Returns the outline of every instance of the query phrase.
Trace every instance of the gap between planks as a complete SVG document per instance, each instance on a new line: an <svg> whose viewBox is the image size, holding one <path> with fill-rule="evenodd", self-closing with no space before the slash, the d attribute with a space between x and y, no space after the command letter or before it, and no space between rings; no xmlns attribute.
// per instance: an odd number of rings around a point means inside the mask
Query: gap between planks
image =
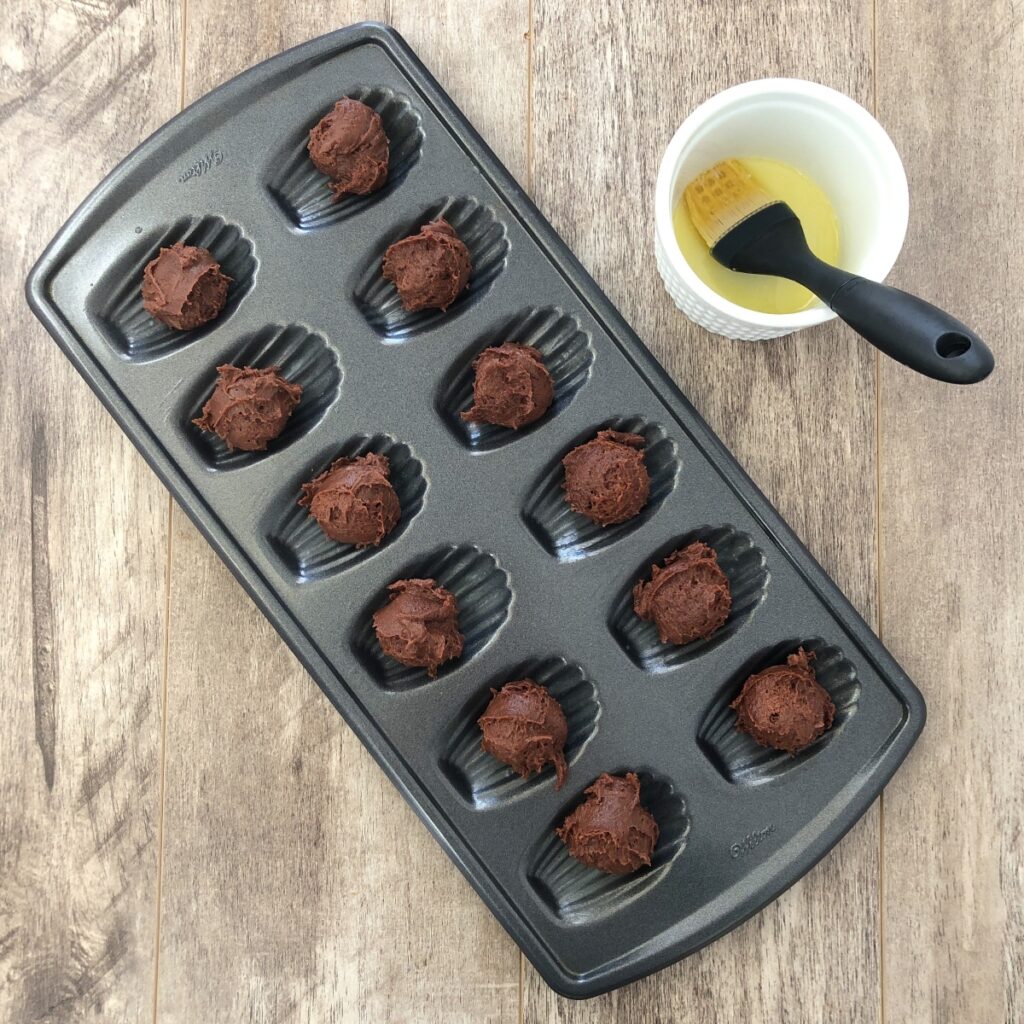
<svg viewBox="0 0 1024 1024"><path fill-rule="evenodd" d="M154 937L153 1005L153 1022L156 1024L159 986L161 917L164 855L165 794L168 705L168 693L171 610L171 574L173 539L172 521L174 506L173 498L168 493L168 531L166 551L164 622L164 641L161 698L161 713L157 855L156 898Z"/></svg>
<svg viewBox="0 0 1024 1024"><path fill-rule="evenodd" d="M534 169L533 97L534 18L534 0L527 0L526 68L526 191L531 200L533 199ZM517 1024L524 1024L525 1006L524 992L525 986L525 954L519 948L518 1004Z"/></svg>
<svg viewBox="0 0 1024 1024"><path fill-rule="evenodd" d="M875 444L875 627L879 637L883 638L882 603L882 479L881 444L882 405L881 392L881 356L877 348L874 353L875 417L874 426ZM879 1014L880 1024L887 1024L885 922L886 918L885 895L885 795L884 788L878 799L878 909L877 931ZM872 114L877 118L879 109L878 90L878 0L872 0Z"/></svg>
<svg viewBox="0 0 1024 1024"><path fill-rule="evenodd" d="M156 896L154 935L154 956L152 1014L153 1024L157 1024L158 1009L163 876L164 868L166 785L166 767L171 616L171 588L172 584L174 500L168 492L167 537L165 573L164 642L161 697L161 726L159 784L159 799ZM180 69L178 84L179 113L185 106L187 22L188 0L181 0Z"/></svg>

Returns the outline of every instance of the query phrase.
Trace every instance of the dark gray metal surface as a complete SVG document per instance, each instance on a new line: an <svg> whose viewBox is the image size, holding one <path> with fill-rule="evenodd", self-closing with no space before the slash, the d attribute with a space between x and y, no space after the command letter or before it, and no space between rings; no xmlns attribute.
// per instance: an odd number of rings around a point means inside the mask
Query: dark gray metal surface
<svg viewBox="0 0 1024 1024"><path fill-rule="evenodd" d="M31 307L509 932L556 991L579 998L606 991L681 958L740 923L796 881L854 824L904 758L924 724L924 704L912 683L715 437L399 36L388 27L366 23L313 40L240 75L184 111L127 158L76 212L41 257L27 284ZM666 649L629 614L623 595L640 570L691 535L711 538L743 599L722 636L689 649ZM811 640L819 650L819 674L841 709L835 728L811 750L793 759L764 751L732 731L723 709L747 674ZM379 551L359 552L327 544L293 508L301 483L338 452L387 449L402 466L403 524ZM264 455L232 456L188 424L220 363L241 356L277 361L314 381L303 420ZM519 436L462 429L457 418L468 358L512 323L564 361L554 413ZM626 879L599 876L569 860L551 830L600 772L636 769L663 830L652 869ZM472 724L493 685L533 670L565 701L572 729L569 783L555 793L551 774L524 782L475 753ZM638 520L603 532L565 511L557 492L557 460L571 445L619 419L647 434L654 498ZM367 622L389 582L410 573L436 574L460 596L468 655L433 680L381 660ZM324 203L325 183L300 157L304 135L336 98L361 95L383 112L402 162L389 187L347 209ZM209 244L235 278L227 315L192 335L167 334L139 312L136 282L159 242L187 237ZM406 316L377 276L384 247L441 211L467 236L475 262L471 288L446 315Z"/></svg>

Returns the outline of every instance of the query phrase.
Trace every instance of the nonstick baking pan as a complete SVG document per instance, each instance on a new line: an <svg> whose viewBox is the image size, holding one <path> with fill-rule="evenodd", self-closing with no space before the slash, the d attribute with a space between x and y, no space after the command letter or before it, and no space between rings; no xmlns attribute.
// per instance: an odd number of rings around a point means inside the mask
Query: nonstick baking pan
<svg viewBox="0 0 1024 1024"><path fill-rule="evenodd" d="M905 757L924 724L924 704L913 684L699 416L400 36L382 24L361 24L315 39L246 71L188 108L141 145L86 200L47 248L28 279L29 302L57 342L517 943L555 990L575 998L599 994L678 960L739 924L795 882L852 827ZM713 545L731 581L735 605L727 625L708 641L671 648L632 613L628 589L655 561L694 537ZM635 770L661 831L651 867L627 878L600 874L571 861L552 831L599 773ZM816 651L816 672L838 708L833 729L795 758L760 747L734 729L728 703L749 673L780 661L801 645ZM379 550L330 543L296 503L300 486L341 454L373 450L390 456L403 519ZM556 792L551 771L524 781L479 750L476 720L495 685L530 674L563 702L570 725L568 782ZM652 496L642 515L603 529L569 512L561 496L560 458L607 425L644 435ZM456 593L467 650L433 679L383 658L369 623L391 580L430 575ZM287 431L264 453L233 452L191 425L224 362L277 366L306 390ZM391 176L379 193L335 204L303 150L309 128L346 94L378 109L392 144ZM471 359L486 345L508 339L539 346L555 378L556 402L544 420L517 433L465 424L457 414L469 404ZM162 244L183 240L210 248L233 281L222 317L195 332L175 333L144 314L139 292L142 268ZM468 289L447 312L406 313L379 273L384 247L442 214L471 249L473 270Z"/></svg>

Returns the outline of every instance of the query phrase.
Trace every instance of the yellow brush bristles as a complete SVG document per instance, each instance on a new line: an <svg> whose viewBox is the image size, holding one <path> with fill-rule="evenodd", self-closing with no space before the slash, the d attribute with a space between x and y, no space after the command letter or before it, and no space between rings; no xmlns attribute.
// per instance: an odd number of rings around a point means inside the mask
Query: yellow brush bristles
<svg viewBox="0 0 1024 1024"><path fill-rule="evenodd" d="M753 214L776 201L760 187L748 170L737 160L731 159L719 163L699 175L685 187L684 195L689 215L695 228L711 249L723 236Z"/></svg>

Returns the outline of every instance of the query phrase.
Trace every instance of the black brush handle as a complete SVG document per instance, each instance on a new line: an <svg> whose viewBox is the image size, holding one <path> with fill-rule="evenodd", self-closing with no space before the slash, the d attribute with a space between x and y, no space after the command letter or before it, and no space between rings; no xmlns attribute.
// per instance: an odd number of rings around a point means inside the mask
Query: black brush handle
<svg viewBox="0 0 1024 1024"><path fill-rule="evenodd" d="M971 384L985 379L994 369L994 356L977 334L950 314L909 293L871 281L835 267L817 258L808 246L798 219L785 203L774 203L732 229L712 250L713 256L726 266L743 272L781 276L801 283L821 299L868 342L897 361L933 379L956 384Z"/></svg>
<svg viewBox="0 0 1024 1024"><path fill-rule="evenodd" d="M972 384L984 380L994 369L994 356L980 337L962 322L945 311L912 294L837 269L807 254L818 265L796 279L815 293L849 325L876 348L903 364L933 379L956 384Z"/></svg>

